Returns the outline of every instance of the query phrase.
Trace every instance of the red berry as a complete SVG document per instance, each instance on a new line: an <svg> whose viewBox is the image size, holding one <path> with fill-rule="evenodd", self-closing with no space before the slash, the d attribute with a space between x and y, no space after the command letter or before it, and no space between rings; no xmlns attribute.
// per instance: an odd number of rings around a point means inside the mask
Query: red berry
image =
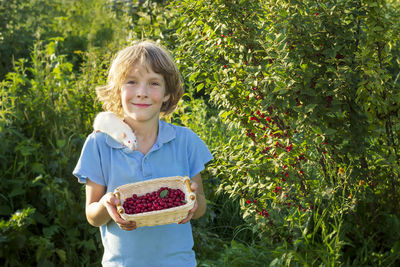
<svg viewBox="0 0 400 267"><path fill-rule="evenodd" d="M123 208L125 209L125 213L130 214L134 214L152 211L165 209L182 205L184 205L185 194L181 190L177 189L172 189L167 187L163 187L158 190L141 196L133 195L125 200L123 204ZM162 192L162 196L160 195Z"/></svg>

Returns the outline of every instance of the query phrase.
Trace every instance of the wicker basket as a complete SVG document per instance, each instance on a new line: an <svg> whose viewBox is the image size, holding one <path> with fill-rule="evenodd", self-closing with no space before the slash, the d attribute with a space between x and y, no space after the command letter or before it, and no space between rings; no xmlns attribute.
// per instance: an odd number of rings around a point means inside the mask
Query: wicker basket
<svg viewBox="0 0 400 267"><path fill-rule="evenodd" d="M170 177L160 178L123 185L114 190L114 195L121 200L121 204L116 208L123 219L130 221L136 221L136 227L162 225L167 224L176 223L187 217L189 211L193 208L196 198L195 194L191 191L190 184L190 180L186 175L185 177L180 176ZM168 187L172 189L180 189L185 195L186 204L176 207L161 210L153 211L137 214L127 214L122 206L125 200L135 194L140 196L157 190L162 187Z"/></svg>

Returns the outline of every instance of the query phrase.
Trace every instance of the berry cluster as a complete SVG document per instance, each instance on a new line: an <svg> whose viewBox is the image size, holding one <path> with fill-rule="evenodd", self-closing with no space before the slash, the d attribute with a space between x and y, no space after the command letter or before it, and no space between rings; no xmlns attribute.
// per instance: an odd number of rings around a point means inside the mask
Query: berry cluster
<svg viewBox="0 0 400 267"><path fill-rule="evenodd" d="M162 187L156 191L140 196L133 194L132 197L129 197L124 201L123 206L125 213L130 214L135 214L153 211L171 208L179 206L186 204L185 198L185 194L179 189L173 189L166 187Z"/></svg>

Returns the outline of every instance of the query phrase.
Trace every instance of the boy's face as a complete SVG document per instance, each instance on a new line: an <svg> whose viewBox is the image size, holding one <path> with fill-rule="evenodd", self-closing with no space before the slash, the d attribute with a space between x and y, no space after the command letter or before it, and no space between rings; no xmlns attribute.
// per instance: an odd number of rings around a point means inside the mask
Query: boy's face
<svg viewBox="0 0 400 267"><path fill-rule="evenodd" d="M148 65L138 63L133 66L128 73L121 89L121 99L125 117L128 117L137 122L158 122L160 112L163 102L165 102L169 99L169 95L165 95L166 91L166 87L164 77L160 74L155 73Z"/></svg>

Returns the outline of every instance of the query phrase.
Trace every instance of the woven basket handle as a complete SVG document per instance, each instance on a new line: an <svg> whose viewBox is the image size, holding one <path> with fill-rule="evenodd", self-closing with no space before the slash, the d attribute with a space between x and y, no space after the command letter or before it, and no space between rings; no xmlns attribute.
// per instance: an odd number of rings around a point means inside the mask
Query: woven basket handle
<svg viewBox="0 0 400 267"><path fill-rule="evenodd" d="M124 210L121 204L121 201L117 206L117 212L120 214L124 213ZM114 193L114 196L118 199L120 200L120 194L118 191Z"/></svg>
<svg viewBox="0 0 400 267"><path fill-rule="evenodd" d="M190 183L190 179L186 176L185 177L185 183L187 187L189 193L189 197L191 200L195 200L196 198L196 196L191 189Z"/></svg>

